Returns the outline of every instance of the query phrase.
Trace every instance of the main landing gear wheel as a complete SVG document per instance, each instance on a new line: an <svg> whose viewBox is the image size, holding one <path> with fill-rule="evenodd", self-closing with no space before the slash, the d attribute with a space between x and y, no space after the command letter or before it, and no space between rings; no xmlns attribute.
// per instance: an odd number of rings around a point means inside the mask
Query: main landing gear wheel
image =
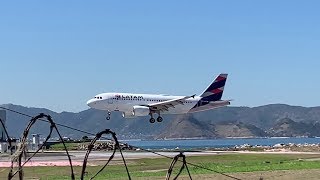
<svg viewBox="0 0 320 180"><path fill-rule="evenodd" d="M154 118L150 118L149 122L151 123L155 123L155 119Z"/></svg>
<svg viewBox="0 0 320 180"><path fill-rule="evenodd" d="M163 120L163 118L159 116L157 119L157 122L162 122Z"/></svg>
<svg viewBox="0 0 320 180"><path fill-rule="evenodd" d="M107 115L106 120L110 120L111 118L112 117L108 116Z"/></svg>

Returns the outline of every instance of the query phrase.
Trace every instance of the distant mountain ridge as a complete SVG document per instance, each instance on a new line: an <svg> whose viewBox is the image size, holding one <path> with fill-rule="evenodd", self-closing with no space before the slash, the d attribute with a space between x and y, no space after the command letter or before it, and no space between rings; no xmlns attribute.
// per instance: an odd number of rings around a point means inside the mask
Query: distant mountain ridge
<svg viewBox="0 0 320 180"><path fill-rule="evenodd" d="M226 107L198 113L181 115L165 115L162 123L149 124L148 117L141 117L130 119L123 119L120 113L112 113L112 117L110 121L105 120L106 112L98 110L90 109L78 113L66 112L57 113L43 108L33 108L10 104L1 105L1 106L33 116L42 113L51 115L55 122L86 131L94 134L104 129L111 129L116 132L119 139L155 139L178 138L214 138L237 137L255 137L278 136L320 136L320 107L307 107L293 106L282 104L273 104L251 108L249 107ZM30 118L11 112L7 112L7 121L6 125L11 136L20 137ZM39 133L45 135L48 133L49 127L47 123L43 122L38 122L30 133ZM64 136L79 138L87 134L62 127L58 128Z"/></svg>
<svg viewBox="0 0 320 180"><path fill-rule="evenodd" d="M296 122L289 118L284 118L276 122L276 124L270 130L270 134L271 134L274 136L293 137L298 136L319 136L320 129L320 125L318 122L312 123Z"/></svg>

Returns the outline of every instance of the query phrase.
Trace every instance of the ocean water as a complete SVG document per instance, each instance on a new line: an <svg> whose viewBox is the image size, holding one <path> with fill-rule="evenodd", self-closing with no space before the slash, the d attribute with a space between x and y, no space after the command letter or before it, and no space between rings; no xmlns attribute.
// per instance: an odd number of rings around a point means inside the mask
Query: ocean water
<svg viewBox="0 0 320 180"><path fill-rule="evenodd" d="M270 146L281 143L288 144L288 143L301 144L306 144L304 143L312 144L316 144L320 143L320 138L236 138L234 139L229 138L225 139L209 139L176 140L146 140L148 141L140 140L135 140L121 141L127 143L130 145L140 147L146 149L173 149L178 147L180 149L194 149L217 148L222 148L233 147L237 145L241 145L246 144L255 145Z"/></svg>

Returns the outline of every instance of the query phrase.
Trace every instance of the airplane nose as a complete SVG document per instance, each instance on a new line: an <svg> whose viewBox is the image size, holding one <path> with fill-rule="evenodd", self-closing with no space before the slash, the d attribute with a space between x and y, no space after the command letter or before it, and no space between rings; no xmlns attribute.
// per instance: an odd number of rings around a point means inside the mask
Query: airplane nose
<svg viewBox="0 0 320 180"><path fill-rule="evenodd" d="M94 103L94 100L93 99L89 99L91 100L87 101L87 105L90 107L92 107Z"/></svg>

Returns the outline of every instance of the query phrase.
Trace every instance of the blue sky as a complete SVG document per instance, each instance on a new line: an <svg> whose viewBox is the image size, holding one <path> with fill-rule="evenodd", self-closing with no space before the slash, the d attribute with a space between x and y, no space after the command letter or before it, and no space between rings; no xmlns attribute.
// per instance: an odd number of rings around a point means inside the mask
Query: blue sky
<svg viewBox="0 0 320 180"><path fill-rule="evenodd" d="M190 95L202 92L220 71L229 73L229 77L223 98L232 99L235 106L258 106L273 103L283 103L304 106L319 106L320 92L319 78L320 74L320 20L319 1L210 1L188 1L184 0L170 1L62 1L1 1L0 6L0 74L2 83L0 90L0 104L11 103L28 106L48 108L57 111L72 111L76 112L87 109L85 102L94 95L103 92L157 93L179 95Z"/></svg>

